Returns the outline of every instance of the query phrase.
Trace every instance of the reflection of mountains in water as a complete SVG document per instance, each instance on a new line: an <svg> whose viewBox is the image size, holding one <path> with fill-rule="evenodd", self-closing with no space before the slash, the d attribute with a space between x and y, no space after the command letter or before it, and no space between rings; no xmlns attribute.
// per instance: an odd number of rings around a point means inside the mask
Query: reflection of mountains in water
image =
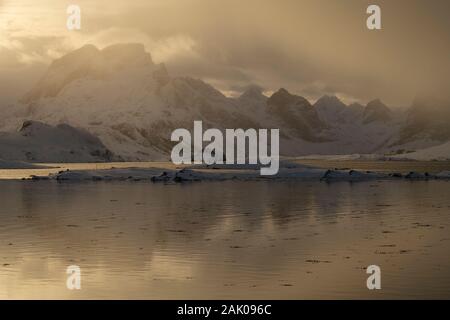
<svg viewBox="0 0 450 320"><path fill-rule="evenodd" d="M415 282L400 270L413 259L421 271L444 264L449 241L438 241L447 237L448 220L444 214L450 204L442 181L431 181L424 183L386 182L388 187L381 187L375 182L325 184L316 182L296 182L276 183L231 181L219 183L166 185L142 183L103 183L59 184L47 183L43 191L41 183L0 181L0 195L3 200L0 210L0 223L4 240L0 244L3 265L0 280L10 279L10 286L0 287L0 298L9 293L11 298L37 295L52 298L62 298L71 293L65 287L65 271L68 265L80 265L82 272L82 290L76 293L85 298L223 298L227 296L269 298L279 297L308 298L337 294L335 278L337 267L346 279L339 292L350 297L364 297L369 292L360 280L365 274L365 259L374 255L385 264L385 271L397 274L401 285L388 287L384 296L412 295L427 296L426 290L411 290L423 279L415 275ZM445 272L424 272L427 283L440 283L432 289L434 294L448 295L448 288L442 285ZM437 240L440 245L424 249L423 240L417 233ZM434 208L423 216L424 207ZM388 255L374 253L389 251ZM395 258L396 263L386 263Z"/></svg>

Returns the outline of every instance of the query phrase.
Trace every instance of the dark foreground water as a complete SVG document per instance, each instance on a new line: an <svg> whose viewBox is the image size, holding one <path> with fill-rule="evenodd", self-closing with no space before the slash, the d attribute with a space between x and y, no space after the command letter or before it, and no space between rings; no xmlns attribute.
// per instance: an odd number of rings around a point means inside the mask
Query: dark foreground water
<svg viewBox="0 0 450 320"><path fill-rule="evenodd" d="M169 185L142 183L107 182L71 183L16 181L0 181L0 298L169 298L186 299L209 298L241 299L354 298L450 298L450 183L442 181L414 182L397 181L349 183L265 182L209 182ZM373 264L381 266L382 290L372 291L367 290L365 268ZM66 287L66 267L77 264L81 269L81 290L70 291Z"/></svg>

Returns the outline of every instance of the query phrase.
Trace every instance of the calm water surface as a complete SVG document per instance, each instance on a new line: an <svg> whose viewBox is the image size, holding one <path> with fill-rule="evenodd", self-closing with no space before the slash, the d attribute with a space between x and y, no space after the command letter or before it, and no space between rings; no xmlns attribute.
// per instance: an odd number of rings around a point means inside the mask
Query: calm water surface
<svg viewBox="0 0 450 320"><path fill-rule="evenodd" d="M195 299L203 298L245 299L354 298L450 298L450 183L443 181L414 182L396 181L351 183L263 182L207 182L169 185L145 183L113 182L61 183L53 181L12 181L0 181L0 298L159 298ZM372 291L367 290L365 268L373 263L382 268L382 290ZM82 273L82 289L76 292L66 289L66 267L74 264L80 266Z"/></svg>

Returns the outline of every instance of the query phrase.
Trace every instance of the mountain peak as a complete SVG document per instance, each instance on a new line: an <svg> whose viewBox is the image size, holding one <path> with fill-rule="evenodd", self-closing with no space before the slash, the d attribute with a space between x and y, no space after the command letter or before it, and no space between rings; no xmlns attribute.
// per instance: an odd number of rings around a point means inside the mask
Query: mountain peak
<svg viewBox="0 0 450 320"><path fill-rule="evenodd" d="M365 108L365 112L369 112L373 111L378 110L390 113L391 112L389 108L379 99L378 98L371 101L367 104Z"/></svg>
<svg viewBox="0 0 450 320"><path fill-rule="evenodd" d="M341 102L339 98L335 95L328 95L326 94L324 95L317 100L318 101L337 102Z"/></svg>
<svg viewBox="0 0 450 320"><path fill-rule="evenodd" d="M111 65L118 64L119 62L123 65L130 64L153 64L150 53L146 52L143 44L135 43L121 43L108 46L101 50L100 50L95 46L91 44L87 44L73 51L54 61L51 67L55 68L64 66L65 65L71 65L93 63L100 59L104 60Z"/></svg>
<svg viewBox="0 0 450 320"><path fill-rule="evenodd" d="M34 134L40 131L47 130L51 127L49 125L44 123L32 120L28 120L24 121L20 129L19 130L20 133L25 136L29 136Z"/></svg>
<svg viewBox="0 0 450 320"><path fill-rule="evenodd" d="M86 44L81 47L67 54L65 57L76 56L88 55L93 54L99 53L100 51L95 45L91 44Z"/></svg>
<svg viewBox="0 0 450 320"><path fill-rule="evenodd" d="M102 55L108 63L112 64L116 67L122 67L128 65L137 65L145 67L149 65L153 65L153 61L150 54L146 52L143 44L137 43L121 43L109 46L100 51Z"/></svg>
<svg viewBox="0 0 450 320"><path fill-rule="evenodd" d="M315 102L314 106L321 120L327 123L340 123L346 120L344 113L347 109L347 106L337 97L333 95L332 96L328 95L324 95Z"/></svg>
<svg viewBox="0 0 450 320"><path fill-rule="evenodd" d="M278 106L283 107L290 105L296 105L304 107L311 107L311 105L308 100L303 97L291 94L286 89L282 88L279 89L279 90L272 94L272 96L268 99L267 103L270 105L274 105Z"/></svg>
<svg viewBox="0 0 450 320"><path fill-rule="evenodd" d="M363 115L365 124L376 121L380 121L385 122L390 120L392 116L391 111L380 99L376 99L371 101L366 105Z"/></svg>
<svg viewBox="0 0 450 320"><path fill-rule="evenodd" d="M347 107L346 106L337 96L333 95L324 95L316 101L315 106L320 108L323 107L343 108Z"/></svg>
<svg viewBox="0 0 450 320"><path fill-rule="evenodd" d="M279 89L275 92L271 95L273 96L278 95L291 95L285 88L281 88Z"/></svg>
<svg viewBox="0 0 450 320"><path fill-rule="evenodd" d="M324 126L317 113L308 100L303 97L291 94L285 88L281 88L276 92L267 100L268 112L275 117L283 121L286 125L286 132L290 132L290 134L307 141L321 141L321 138L317 134Z"/></svg>
<svg viewBox="0 0 450 320"><path fill-rule="evenodd" d="M262 92L263 92L263 88L259 86L255 85L251 85L247 87L240 96L239 98L242 99L258 99L265 98L265 97Z"/></svg>
<svg viewBox="0 0 450 320"><path fill-rule="evenodd" d="M382 99L377 98L375 99L374 99L368 102L367 106L378 106L382 105L382 106L386 107L382 101L380 100Z"/></svg>
<svg viewBox="0 0 450 320"><path fill-rule="evenodd" d="M145 51L144 45L135 43L125 43L112 45L100 50L93 45L89 44L71 52L53 62L45 75L37 84L21 101L28 103L35 101L43 97L55 97L65 87L76 80L84 78L97 79L104 79L111 75L120 74L125 70L144 72L158 70L157 77L167 79L167 73L164 66L155 66L149 53ZM161 82L167 82L166 80Z"/></svg>
<svg viewBox="0 0 450 320"><path fill-rule="evenodd" d="M56 60L54 60L50 66L50 69L60 69L70 65L81 65L100 57L100 50L95 46L91 44L87 44L67 54Z"/></svg>

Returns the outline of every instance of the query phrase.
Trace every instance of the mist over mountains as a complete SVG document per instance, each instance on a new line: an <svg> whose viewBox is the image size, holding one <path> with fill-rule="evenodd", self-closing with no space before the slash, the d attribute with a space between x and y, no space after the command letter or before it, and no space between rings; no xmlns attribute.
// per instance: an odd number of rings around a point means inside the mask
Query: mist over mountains
<svg viewBox="0 0 450 320"><path fill-rule="evenodd" d="M173 144L170 140L171 132L177 128L192 129L194 120L202 120L205 127L224 128L280 128L280 154L287 156L317 154L386 153L391 154L408 152L444 144L450 139L450 106L448 102L431 98L417 98L411 107L405 112L390 108L377 98L364 106L357 103L346 105L335 96L323 96L313 104L305 98L281 88L267 98L257 86L251 86L237 98L230 98L201 80L185 77L171 77L164 64L156 64L141 44L117 44L101 50L92 45L85 46L53 62L41 79L17 104L6 110L0 123L0 159L8 160L47 161L163 160L167 159ZM34 132L32 137L23 134L25 130ZM63 135L67 135L63 149L61 142Z"/></svg>

